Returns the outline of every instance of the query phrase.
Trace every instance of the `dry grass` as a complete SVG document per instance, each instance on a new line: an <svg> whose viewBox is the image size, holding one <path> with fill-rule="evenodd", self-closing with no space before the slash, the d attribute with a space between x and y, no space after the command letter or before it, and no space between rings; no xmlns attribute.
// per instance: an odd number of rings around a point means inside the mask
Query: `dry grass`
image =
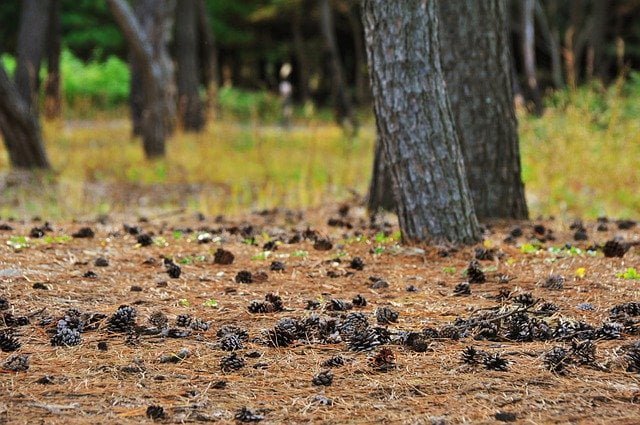
<svg viewBox="0 0 640 425"><path fill-rule="evenodd" d="M21 373L0 373L0 419L12 423L144 423L148 404L164 405L171 423L215 420L232 424L235 411L243 406L264 411L267 423L392 423L430 424L433 417L445 417L448 423L495 423L494 415L499 411L515 413L519 423L598 423L633 424L640 415L640 380L638 374L626 373L622 347L635 339L598 342L597 361L608 370L569 366L567 375L555 375L546 370L540 356L557 343L545 342L519 343L507 342L432 340L428 353L417 353L399 346L390 346L397 356L397 368L383 374L370 368L367 354L347 352L344 344L310 345L298 344L288 348L270 348L251 342L242 353L257 350L264 354L236 373L222 374L217 363L225 353L214 348L216 330L228 323L247 327L252 339L283 317L306 317L305 300L348 299L362 293L370 303L362 311L368 314L386 304L401 312L395 330L419 330L426 326L437 327L477 310L497 305L491 297L504 287L532 293L561 307L559 314L597 324L606 319L610 306L640 299L640 281L616 278L616 273L639 263L638 247L621 259L584 256L558 256L545 252L524 255L519 247L500 243L509 228L498 225L486 238L506 253L502 259L482 265L496 268L487 284L473 286L469 297L452 297L452 291L473 253L467 248L449 257L440 257L434 247L422 253L397 247L391 239L376 243L372 231L360 226L368 222L362 210L352 209L349 221L356 226L353 231L325 227L326 218L335 214L333 208L307 212L300 222L285 214L229 218L222 223L196 221L189 215L153 219L140 225L164 238L166 246L137 247L134 237L122 233L122 217L111 217L107 224L88 223L98 232L94 239L38 244L16 252L3 242L11 236L27 234L33 223L13 223L15 230L1 234L0 270L17 269L19 274L0 280L0 294L12 302L15 315L41 310L56 317L69 308L111 314L121 303L135 304L142 324L152 312L160 310L172 318L185 312L212 322L211 330L183 339L142 338L139 346L128 346L121 335L108 334L105 330L85 333L82 346L66 348L49 347L46 330L34 324L20 329L21 353L31 355L31 369ZM263 250L241 242L243 238L223 232L221 241L212 245L196 243L193 235L174 238L173 227L227 227L255 224L258 244L294 228L303 229L310 224L339 244L330 252L315 251L310 242L282 246L266 260L252 259ZM503 353L511 363L507 373L463 366L458 358L462 349L471 344L493 353ZM325 388L314 387L310 381L325 359L339 353L355 361L335 370L334 384ZM246 304L271 292L280 293L289 311L272 314L248 314ZM160 264L144 265L146 258L165 256L177 259L205 257L184 265L181 279L168 279ZM232 278L240 270L267 270L268 282L237 285ZM326 262L338 255L363 257L365 270L349 275L346 265ZM586 225L592 239L601 242L619 233L629 240L639 240L638 230L596 233L593 224ZM560 273L568 279L563 290L547 290L536 284L551 273ZM237 254L235 263L229 266L213 265L212 254L221 245ZM160 363L157 358L186 347L193 355L177 365ZM87 223L54 223L54 235L66 235ZM571 233L560 223L550 222L558 237L557 247L570 240ZM370 289L369 275L388 279L389 289ZM285 273L268 272L271 259L286 261ZM138 359L145 369L130 374L121 369ZM93 261L100 254L111 261L108 268L94 268ZM313 401L317 393L333 399L333 406L322 406ZM510 284L496 283L496 272L516 277ZM577 311L577 303L592 302L595 311ZM35 381L45 375L54 376L53 384L43 386ZM96 350L97 342L106 340L111 348L106 353ZM370 236L364 239L342 238L358 230ZM86 279L81 276L90 268L98 273L98 279ZM32 289L34 282L43 282L51 288L45 291ZM226 389L214 389L213 382L227 381ZM585 267L585 278L573 277L579 267ZM383 254L370 254L378 244L386 248ZM217 299L217 308L203 306L204 301ZM408 284L416 285L420 292L405 292ZM131 285L141 285L143 292L130 292ZM532 232L527 223L522 244ZM327 278L329 269L342 277ZM444 267L455 267L456 273L445 272ZM304 249L308 256L293 255Z"/></svg>
<svg viewBox="0 0 640 425"><path fill-rule="evenodd" d="M210 214L231 213L277 206L303 208L347 198L354 192L364 195L369 181L375 132L369 116L358 138L350 139L337 125L317 120L301 121L290 130L254 122L240 123L229 119L215 122L201 135L178 133L170 140L166 160L150 162L144 160L140 140L131 140L128 119L115 119L112 112L96 113L95 120L45 123L45 136L56 174L31 184L10 185L6 178L0 179L0 216L30 217L35 215L66 219L112 212L149 214L161 210L186 209ZM640 209L640 197L634 188L640 186L640 124L637 97L640 93L640 78L634 73L624 85L622 80L607 90L596 84L571 92L560 92L552 95L544 115L538 118L519 112L523 173L532 216L545 215L594 218L600 215L634 217ZM9 169L6 154L0 147L0 169Z"/></svg>

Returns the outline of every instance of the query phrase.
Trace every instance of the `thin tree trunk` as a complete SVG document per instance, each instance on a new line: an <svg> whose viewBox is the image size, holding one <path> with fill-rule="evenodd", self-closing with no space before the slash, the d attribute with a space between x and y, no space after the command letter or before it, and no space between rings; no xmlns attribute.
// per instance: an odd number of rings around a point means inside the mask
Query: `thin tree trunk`
<svg viewBox="0 0 640 425"><path fill-rule="evenodd" d="M45 84L45 117L49 119L53 119L60 116L61 110L60 69L61 43L61 39L62 35L61 30L61 0L51 0L51 5L48 29L49 33L47 43L47 78Z"/></svg>
<svg viewBox="0 0 640 425"><path fill-rule="evenodd" d="M606 45L607 27L610 5L608 1L604 0L594 0L593 12L593 29L590 33L590 47L593 59L592 64L592 68L593 74L603 79L607 77L605 50Z"/></svg>
<svg viewBox="0 0 640 425"><path fill-rule="evenodd" d="M370 73L378 132L391 172L397 200L397 211L404 241L428 242L473 243L480 239L480 232L468 186L461 152L445 88L444 76L441 68L438 17L435 1L413 0L363 0L363 15Z"/></svg>
<svg viewBox="0 0 640 425"><path fill-rule="evenodd" d="M543 5L540 0L536 0L535 9L535 16L540 24L543 36L546 40L548 44L548 48L551 61L551 72L553 83L556 88L562 88L564 85L562 70L562 55L561 51L559 30L556 22L556 13L557 5L554 1L550 3L550 11L548 15ZM553 20L553 25L549 22Z"/></svg>
<svg viewBox="0 0 640 425"><path fill-rule="evenodd" d="M176 11L176 46L178 101L178 112L183 128L187 131L200 131L204 127L205 121L203 106L199 96L199 72L200 68L198 52L199 41L197 27L197 0L182 0Z"/></svg>
<svg viewBox="0 0 640 425"><path fill-rule="evenodd" d="M9 157L12 166L18 168L50 168L49 163L42 139L40 127L37 116L34 109L30 107L6 74L4 68L0 64L0 128Z"/></svg>
<svg viewBox="0 0 640 425"><path fill-rule="evenodd" d="M348 16L352 34L353 34L354 44L355 74L355 86L356 100L359 105L364 105L368 100L369 89L367 81L366 56L366 48L364 44L364 37L362 25L362 22L359 15L359 11L357 7L351 6L348 11Z"/></svg>
<svg viewBox="0 0 640 425"><path fill-rule="evenodd" d="M542 101L538 85L536 60L535 39L535 0L522 0L522 8L521 12L522 24L522 48L523 62L526 84L529 95L534 104L534 112L538 115L542 115Z"/></svg>
<svg viewBox="0 0 640 425"><path fill-rule="evenodd" d="M379 140L376 141L372 175L368 193L367 206L370 213L375 213L381 210L391 211L395 210L396 202L395 202L392 179L391 172L389 168L389 163L384 154L384 148Z"/></svg>
<svg viewBox="0 0 640 425"><path fill-rule="evenodd" d="M220 71L215 36L212 29L205 0L197 0L197 16L202 50L205 84L207 88L208 104L210 110L214 111L217 116L218 113L218 90L220 86Z"/></svg>
<svg viewBox="0 0 640 425"><path fill-rule="evenodd" d="M440 22L441 58L447 90L465 161L467 177L477 216L481 219L507 218L526 219L528 215L521 173L517 123L515 114L508 29L508 14L506 0L486 0L478 1L456 0L438 0Z"/></svg>
<svg viewBox="0 0 640 425"><path fill-rule="evenodd" d="M23 0L22 5L17 43L17 64L15 74L16 87L18 91L28 105L37 105L38 91L40 83L39 72L48 32L49 14L51 4L50 0Z"/></svg>
<svg viewBox="0 0 640 425"><path fill-rule="evenodd" d="M302 5L298 7L294 7L291 27L296 63L296 71L301 102L306 102L309 98L309 63L305 46L302 29Z"/></svg>
<svg viewBox="0 0 640 425"><path fill-rule="evenodd" d="M140 67L142 80L143 104L141 128L145 153L148 158L164 156L166 140L174 129L176 113L175 90L172 61L168 53L167 46L171 36L175 2L171 0L137 0L140 19L136 18L134 12L125 0L106 0L124 35L130 50L134 56L136 65Z"/></svg>
<svg viewBox="0 0 640 425"><path fill-rule="evenodd" d="M332 11L329 0L319 0L321 23L321 31L325 42L325 46L329 58L332 81L332 92L338 121L342 124L349 124L354 130L357 129L358 125L346 82L344 71L335 35L335 29L333 20Z"/></svg>
<svg viewBox="0 0 640 425"><path fill-rule="evenodd" d="M130 73L129 104L132 123L132 132L134 136L143 136L143 119L144 101L143 78L143 72L134 53L131 50L128 54Z"/></svg>

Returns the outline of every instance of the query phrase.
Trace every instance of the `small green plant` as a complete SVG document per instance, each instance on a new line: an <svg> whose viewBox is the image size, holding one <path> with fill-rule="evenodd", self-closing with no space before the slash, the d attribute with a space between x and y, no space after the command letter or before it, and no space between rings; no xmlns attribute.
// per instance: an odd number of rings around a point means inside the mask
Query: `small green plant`
<svg viewBox="0 0 640 425"><path fill-rule="evenodd" d="M455 274L457 270L456 269L455 267L443 267L442 270L444 273L451 274Z"/></svg>
<svg viewBox="0 0 640 425"><path fill-rule="evenodd" d="M186 299L179 299L178 301L178 305L182 307L189 307L191 305L189 301Z"/></svg>
<svg viewBox="0 0 640 425"><path fill-rule="evenodd" d="M270 251L264 251L260 253L251 257L252 260L257 261L262 261L266 260L271 256L272 252Z"/></svg>
<svg viewBox="0 0 640 425"><path fill-rule="evenodd" d="M540 250L540 246L536 244L526 243L521 246L521 252L527 254L534 254L538 252Z"/></svg>
<svg viewBox="0 0 640 425"><path fill-rule="evenodd" d="M290 254L294 257L306 257L308 256L308 252L304 250L297 250Z"/></svg>
<svg viewBox="0 0 640 425"><path fill-rule="evenodd" d="M630 280L635 280L640 279L640 273L634 268L627 268L625 271L617 274L616 277L625 279Z"/></svg>
<svg viewBox="0 0 640 425"><path fill-rule="evenodd" d="M169 246L169 245L165 238L161 236L157 236L153 238L153 244L159 247L165 247Z"/></svg>
<svg viewBox="0 0 640 425"><path fill-rule="evenodd" d="M9 246L16 250L20 250L29 247L29 238L22 236L13 236L5 243Z"/></svg>
<svg viewBox="0 0 640 425"><path fill-rule="evenodd" d="M385 247L383 246L378 246L373 249L374 254L381 254L385 252Z"/></svg>
<svg viewBox="0 0 640 425"><path fill-rule="evenodd" d="M203 304L203 306L213 308L217 308L219 304L217 300L213 299L207 299Z"/></svg>

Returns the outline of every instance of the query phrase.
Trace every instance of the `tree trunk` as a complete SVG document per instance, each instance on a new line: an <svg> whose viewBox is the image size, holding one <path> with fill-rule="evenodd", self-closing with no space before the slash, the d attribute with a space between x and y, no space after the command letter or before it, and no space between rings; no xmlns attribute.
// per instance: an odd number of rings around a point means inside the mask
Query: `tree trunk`
<svg viewBox="0 0 640 425"><path fill-rule="evenodd" d="M59 118L61 111L60 69L61 43L61 0L51 0L51 6L49 18L47 48L47 78L45 84L45 117L49 119Z"/></svg>
<svg viewBox="0 0 640 425"><path fill-rule="evenodd" d="M199 33L199 37L201 44L204 72L204 78L207 89L208 105L210 110L214 111L217 116L218 110L218 90L220 86L220 71L215 36L212 29L205 0L197 0L197 14Z"/></svg>
<svg viewBox="0 0 640 425"><path fill-rule="evenodd" d="M543 111L542 100L538 86L536 61L535 38L535 0L522 0L522 8L521 13L522 23L522 48L523 62L526 84L529 95L534 104L534 111L537 115L541 115Z"/></svg>
<svg viewBox="0 0 640 425"><path fill-rule="evenodd" d="M167 46L171 36L175 2L171 0L137 0L137 8L138 18L125 0L107 0L110 8L123 33L131 52L135 58L134 63L139 66L143 96L143 106L141 116L141 130L145 154L149 158L164 156L167 137L171 134L174 128L176 115L175 88L172 62L168 52Z"/></svg>
<svg viewBox="0 0 640 425"><path fill-rule="evenodd" d="M298 7L294 7L293 14L291 26L296 65L295 69L297 75L299 94L300 99L304 104L309 98L309 64L302 31L302 4Z"/></svg>
<svg viewBox="0 0 640 425"><path fill-rule="evenodd" d="M335 35L335 29L333 20L332 11L329 0L319 0L321 23L321 30L330 64L332 83L332 92L335 104L335 108L338 121L342 124L349 124L355 131L358 125L346 82L344 71Z"/></svg>
<svg viewBox="0 0 640 425"><path fill-rule="evenodd" d="M204 127L205 121L202 102L199 97L199 75L200 67L198 53L199 41L197 27L197 0L182 0L176 11L176 48L178 103L178 112L183 128L187 131L200 131Z"/></svg>
<svg viewBox="0 0 640 425"><path fill-rule="evenodd" d="M12 83L1 64L0 67L0 128L12 167L21 168L50 168L42 139L41 132L37 116L34 111Z"/></svg>
<svg viewBox="0 0 640 425"><path fill-rule="evenodd" d="M610 5L608 1L604 0L594 0L593 12L593 29L590 34L590 38L589 43L593 59L591 68L593 74L603 79L607 77L605 50Z"/></svg>
<svg viewBox="0 0 640 425"><path fill-rule="evenodd" d="M132 132L134 136L143 136L143 125L142 121L144 106L143 76L141 67L132 51L128 53L129 66L130 68L130 81L129 102L132 125Z"/></svg>
<svg viewBox="0 0 640 425"><path fill-rule="evenodd" d="M514 103L509 42L507 4L505 0L439 0L440 33L442 66L447 84L447 90L464 157L468 181L477 215L479 219L500 218L527 219L527 210L521 173L517 126Z"/></svg>
<svg viewBox="0 0 640 425"><path fill-rule="evenodd" d="M424 242L475 243L481 236L467 184L463 160L445 88L444 76L441 68L438 16L435 1L413 0L363 0L363 15L369 66L379 138L384 149L394 182L400 226L405 241Z"/></svg>
<svg viewBox="0 0 640 425"><path fill-rule="evenodd" d="M45 47L49 20L50 0L23 0L22 5L17 45L17 64L15 74L15 78L17 90L28 105L37 105L39 83L39 73L41 62Z"/></svg>
<svg viewBox="0 0 640 425"><path fill-rule="evenodd" d="M542 30L542 34L549 46L548 48L551 61L551 71L553 83L556 88L562 88L564 84L562 72L562 57L560 43L560 35L557 23L557 3L551 2L549 6L549 14L545 9L541 1L536 0L535 9L535 17L538 21Z"/></svg>
<svg viewBox="0 0 640 425"><path fill-rule="evenodd" d="M365 105L369 100L369 89L367 81L366 56L366 48L364 44L362 21L359 15L359 11L357 7L353 6L349 7L348 16L354 43L355 73L355 86L356 100L359 105Z"/></svg>
<svg viewBox="0 0 640 425"><path fill-rule="evenodd" d="M367 205L370 213L375 213L381 210L394 211L396 203L395 201L391 174L388 162L384 154L382 143L378 140L376 141L372 175L368 194Z"/></svg>

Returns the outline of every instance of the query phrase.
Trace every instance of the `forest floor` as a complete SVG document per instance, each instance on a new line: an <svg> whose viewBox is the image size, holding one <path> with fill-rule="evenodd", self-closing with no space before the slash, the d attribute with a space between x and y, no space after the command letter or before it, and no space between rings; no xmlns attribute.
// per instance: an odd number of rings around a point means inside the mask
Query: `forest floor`
<svg viewBox="0 0 640 425"><path fill-rule="evenodd" d="M640 228L627 221L568 223L554 221L493 224L486 231L483 244L458 250L441 247L407 247L400 244L396 225L380 219L369 221L361 207L328 206L302 213L280 210L230 217L160 216L142 220L113 216L90 222L2 222L0 233L0 347L7 352L0 353L0 423L165 423L260 421L264 423L396 423L429 424L484 423L597 423L636 424L640 415L640 346L635 323L640 315L640 248L626 243L640 240ZM608 242L619 236L623 242Z"/></svg>

